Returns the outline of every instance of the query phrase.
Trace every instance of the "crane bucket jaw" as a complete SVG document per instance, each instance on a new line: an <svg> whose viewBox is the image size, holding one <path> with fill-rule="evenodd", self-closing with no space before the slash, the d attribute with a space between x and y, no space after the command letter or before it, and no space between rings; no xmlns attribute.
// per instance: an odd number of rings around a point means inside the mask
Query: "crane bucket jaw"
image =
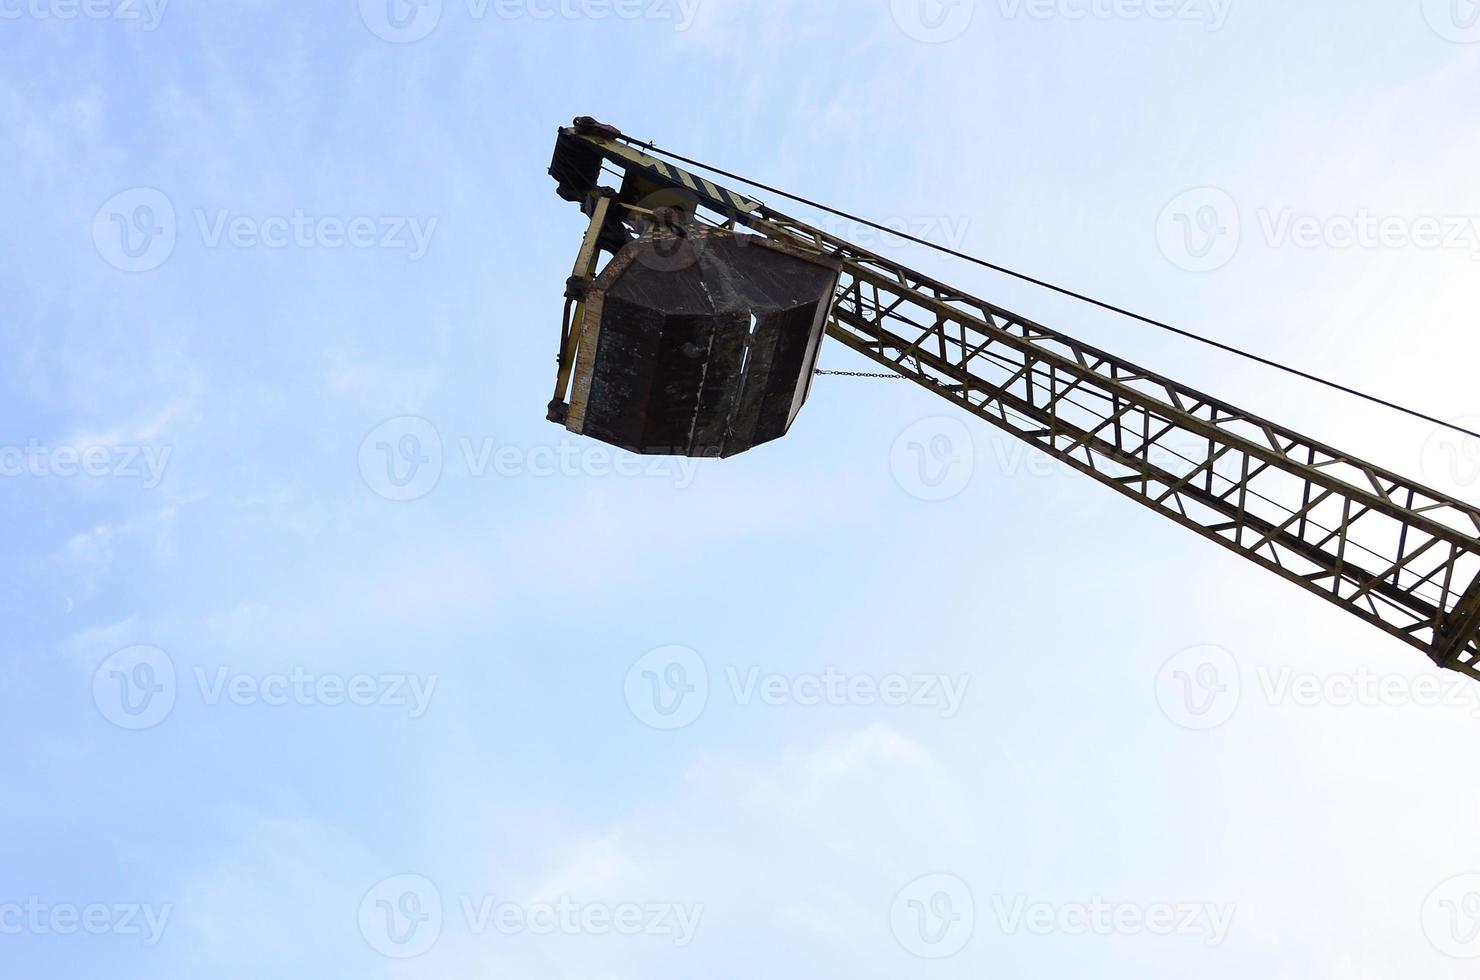
<svg viewBox="0 0 1480 980"><path fill-rule="evenodd" d="M567 429L636 453L698 457L730 457L786 434L808 394L838 273L838 264L758 237L693 227L682 234L646 234L623 247L587 291L581 321Z"/></svg>
<svg viewBox="0 0 1480 980"><path fill-rule="evenodd" d="M562 198L580 202L591 222L569 295L579 305L565 326L557 394L550 416L571 431L641 454L728 458L783 436L790 428L807 397L841 270L839 259L789 243L698 223L699 195L657 173L661 163L613 140L614 129L587 121L583 129L561 130L551 170ZM620 192L598 187L601 162L614 152L628 164ZM598 256L606 251L614 256L598 273Z"/></svg>

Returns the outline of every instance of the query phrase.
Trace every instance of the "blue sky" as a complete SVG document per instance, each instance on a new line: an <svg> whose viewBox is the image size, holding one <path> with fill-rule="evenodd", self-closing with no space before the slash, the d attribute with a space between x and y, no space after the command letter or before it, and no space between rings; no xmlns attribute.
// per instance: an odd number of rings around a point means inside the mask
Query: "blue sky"
<svg viewBox="0 0 1480 980"><path fill-rule="evenodd" d="M725 463L633 462L546 423L562 294L584 223L546 174L556 128L585 113L677 150L1451 417L1476 422L1480 130L1473 124L1480 32L1464 0L1291 4L1237 0L912 0L329 3L0 0L0 131L8 149L0 249L0 510L8 529L0 722L8 745L0 804L0 960L9 976L415 978L711 976L1461 978L1480 954L1480 801L1469 744L1480 719L1480 689L1301 591L1023 450L905 383L824 378L788 438ZM1480 447L888 239L866 242L982 295L1467 499L1480 501ZM426 468L408 493L386 483L382 445L411 448ZM825 367L867 369L845 350L826 349ZM1212 681L1179 700L1179 677Z"/></svg>

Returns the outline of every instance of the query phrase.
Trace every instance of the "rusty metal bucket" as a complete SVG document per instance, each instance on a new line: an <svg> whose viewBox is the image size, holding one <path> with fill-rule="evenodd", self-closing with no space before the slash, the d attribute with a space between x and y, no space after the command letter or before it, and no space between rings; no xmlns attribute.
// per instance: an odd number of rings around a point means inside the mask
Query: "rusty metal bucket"
<svg viewBox="0 0 1480 980"><path fill-rule="evenodd" d="M586 295L570 408L565 421L569 430L636 453L698 457L731 457L786 434L808 396L830 305L839 277L839 264L827 257L750 235L697 227L645 236L622 247Z"/></svg>

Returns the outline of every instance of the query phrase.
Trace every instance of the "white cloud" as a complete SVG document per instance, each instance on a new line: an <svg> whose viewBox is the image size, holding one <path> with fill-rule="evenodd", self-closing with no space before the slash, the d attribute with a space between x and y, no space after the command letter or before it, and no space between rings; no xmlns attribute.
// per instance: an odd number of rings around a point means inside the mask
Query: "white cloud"
<svg viewBox="0 0 1480 980"><path fill-rule="evenodd" d="M527 902L569 896L579 902L683 904L703 911L694 945L677 951L662 937L623 942L612 937L520 937L448 935L423 976L668 976L723 975L736 957L761 948L780 949L784 939L855 965L860 955L882 954L898 968L908 960L880 931L896 890L920 875L937 871L949 855L954 867L976 866L991 848L976 832L958 779L919 743L887 726L875 726L828 736L759 765L711 756L690 769L674 797L648 805L600 833L555 846L549 867L510 887L509 900Z"/></svg>

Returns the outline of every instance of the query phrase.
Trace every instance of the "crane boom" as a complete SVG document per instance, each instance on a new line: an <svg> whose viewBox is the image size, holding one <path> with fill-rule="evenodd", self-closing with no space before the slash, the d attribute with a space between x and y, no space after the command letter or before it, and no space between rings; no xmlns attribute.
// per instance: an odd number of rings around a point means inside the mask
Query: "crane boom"
<svg viewBox="0 0 1480 980"><path fill-rule="evenodd" d="M612 227L624 211L646 214L639 201L676 195L687 202L687 217L811 251L842 265L826 322L826 335L1085 474L1424 651L1436 664L1480 679L1480 510L926 276L664 161L626 142L617 131L584 118L562 131L552 171L567 199L579 201L593 220L573 281L573 301L596 275L596 244L615 252L623 240ZM581 335L580 308L564 335L556 403L562 402ZM596 185L592 159L622 173L621 193Z"/></svg>

